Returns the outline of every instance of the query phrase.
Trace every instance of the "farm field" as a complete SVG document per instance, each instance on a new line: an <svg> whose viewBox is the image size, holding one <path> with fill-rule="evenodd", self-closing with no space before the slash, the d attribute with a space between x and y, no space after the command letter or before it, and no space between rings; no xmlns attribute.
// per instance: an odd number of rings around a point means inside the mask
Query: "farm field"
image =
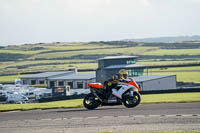
<svg viewBox="0 0 200 133"><path fill-rule="evenodd" d="M199 55L200 51L200 49L186 49L188 50L184 49L161 49L154 51L150 51L142 53L142 55Z"/></svg>
<svg viewBox="0 0 200 133"><path fill-rule="evenodd" d="M137 64L141 64L149 66L156 65L184 64L187 63L200 63L200 44L199 42L167 44L154 44L129 42L117 41L111 41L109 42L81 42L77 43L73 42L61 42L51 43L43 44L45 43L35 44L27 44L15 46L7 46L0 49L0 74L15 74L27 72L53 71L66 70L71 67L75 67L79 69L96 69L98 65L97 64L97 59L107 56L122 55L129 55L138 56ZM178 81L184 81L199 82L198 73L199 67L186 67L182 68L168 68L160 70L156 69L151 71L160 71L159 73L157 72L154 74L177 74ZM187 72L185 71L195 70L196 73ZM175 73L170 71L182 71ZM188 74L190 76L187 78Z"/></svg>

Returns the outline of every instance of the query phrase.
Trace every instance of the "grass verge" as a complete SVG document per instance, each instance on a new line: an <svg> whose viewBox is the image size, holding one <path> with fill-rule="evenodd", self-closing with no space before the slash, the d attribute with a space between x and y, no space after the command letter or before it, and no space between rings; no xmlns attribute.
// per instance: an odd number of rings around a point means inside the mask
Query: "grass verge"
<svg viewBox="0 0 200 133"><path fill-rule="evenodd" d="M42 103L24 104L0 104L0 112L11 111L20 110L24 111L23 110L44 109L48 109L63 108L74 108L83 107L83 99L76 99L74 100L68 100L52 102ZM143 104L158 103L173 103L180 102L178 103L191 102L200 102L200 92L192 92L190 93L178 93L160 94L156 94L142 95L142 99L141 103Z"/></svg>

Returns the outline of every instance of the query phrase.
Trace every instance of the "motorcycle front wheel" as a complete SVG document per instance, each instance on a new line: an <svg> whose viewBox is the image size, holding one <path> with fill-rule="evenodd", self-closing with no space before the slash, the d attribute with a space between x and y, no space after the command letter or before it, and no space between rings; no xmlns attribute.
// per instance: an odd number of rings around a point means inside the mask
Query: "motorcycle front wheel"
<svg viewBox="0 0 200 133"><path fill-rule="evenodd" d="M129 91L127 92L123 95L122 101L124 106L128 108L132 108L136 106L140 103L141 99L141 97L139 93L140 92L134 92L134 94L135 95L131 96Z"/></svg>
<svg viewBox="0 0 200 133"><path fill-rule="evenodd" d="M92 93L88 93L90 94L86 95L83 101L83 103L84 107L90 110L97 108L99 105L100 107L101 101Z"/></svg>

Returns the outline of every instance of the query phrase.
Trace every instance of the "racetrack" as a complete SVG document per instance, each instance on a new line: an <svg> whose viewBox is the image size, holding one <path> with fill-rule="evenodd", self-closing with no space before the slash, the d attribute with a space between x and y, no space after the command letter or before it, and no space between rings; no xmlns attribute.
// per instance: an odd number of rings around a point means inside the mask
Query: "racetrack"
<svg viewBox="0 0 200 133"><path fill-rule="evenodd" d="M106 131L120 132L135 131L150 131L183 130L200 130L200 102L194 103L176 103L154 104L142 104L134 108L126 108L122 105L118 106L106 106L100 107L95 110L88 110L84 108L59 109L41 110L24 111L14 112L0 112L0 133L8 132L11 133L20 133L24 132L35 133L46 133L44 132L53 133L55 132L58 133L78 132L83 133L90 133Z"/></svg>

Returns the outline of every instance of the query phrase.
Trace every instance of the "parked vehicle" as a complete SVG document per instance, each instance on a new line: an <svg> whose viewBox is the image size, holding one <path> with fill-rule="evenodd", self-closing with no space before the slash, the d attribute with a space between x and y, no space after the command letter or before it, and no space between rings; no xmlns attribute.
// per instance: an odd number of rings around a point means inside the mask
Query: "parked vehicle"
<svg viewBox="0 0 200 133"><path fill-rule="evenodd" d="M90 109L94 109L104 103L117 103L122 102L125 107L130 108L137 106L140 102L141 101L141 97L139 91L140 89L138 85L132 80L128 81L130 82L125 83L121 83L114 88L112 90L112 94L107 99L106 96L105 89L103 85L99 83L89 83L88 85L90 88L90 93L84 98L83 103L85 108Z"/></svg>
<svg viewBox="0 0 200 133"><path fill-rule="evenodd" d="M29 92L31 91L27 92L26 91L25 95L28 99L32 101L36 100L36 94L35 96L34 92Z"/></svg>
<svg viewBox="0 0 200 133"><path fill-rule="evenodd" d="M1 83L0 85L0 90L4 89L3 88L3 85Z"/></svg>
<svg viewBox="0 0 200 133"><path fill-rule="evenodd" d="M8 100L7 99L7 97L5 92L0 90L0 102Z"/></svg>
<svg viewBox="0 0 200 133"><path fill-rule="evenodd" d="M7 103L14 103L18 104L29 103L29 99L25 96L16 92L12 93L8 93L7 96Z"/></svg>

